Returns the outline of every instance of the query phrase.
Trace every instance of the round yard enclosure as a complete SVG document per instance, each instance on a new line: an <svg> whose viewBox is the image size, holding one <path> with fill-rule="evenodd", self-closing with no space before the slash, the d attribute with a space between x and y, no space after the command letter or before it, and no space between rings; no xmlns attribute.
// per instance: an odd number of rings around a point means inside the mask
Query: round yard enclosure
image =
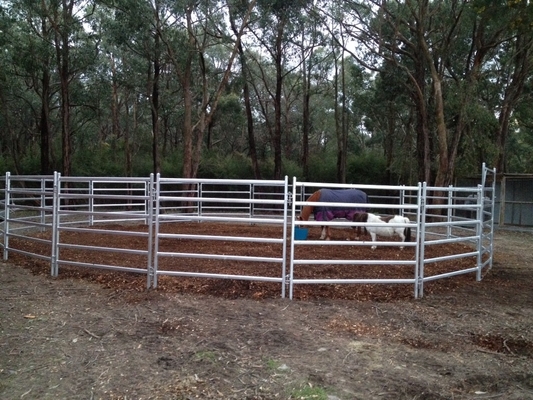
<svg viewBox="0 0 533 400"><path fill-rule="evenodd" d="M231 298L275 298L280 296L279 283L228 279L160 276L157 290L177 292L206 294ZM412 298L412 284L314 284L310 285L296 285L294 293L294 299L318 299L325 298L387 301L393 299ZM197 258L164 258L159 261L159 268L171 271L175 270L199 273L277 277L281 274L279 267L270 263L265 263ZM297 256L308 258L339 260L349 258L356 260L413 260L415 247L407 247L402 250L398 247L386 246L371 250L370 246L325 245L305 246L296 248ZM388 265L331 265L304 265L295 267L294 274L296 278L323 279L361 277L359 278L399 279L412 277L413 271L402 266ZM265 246L253 246L246 242L222 241L213 242L194 239L161 240L160 249L164 251L179 251L194 254L231 254L245 256L274 256L280 253L281 244L269 244ZM161 224L161 232L201 235L279 237L282 228L275 226L254 225L246 224L181 222ZM142 249L146 248L147 238L100 234L100 229L135 231L147 231L147 225L129 225L103 224L94 228L94 233L62 232L62 241L98 247ZM65 278L75 277L98 282L110 288L141 291L146 289L146 275L64 265L58 277ZM62 259L95 264L100 264L105 260L106 264L137 268L145 262L141 256L120 253L85 251L66 249L62 251ZM447 272L467 269L476 263L475 256L425 265L426 272L435 275ZM461 285L475 281L473 273L448 279L434 281L425 288L426 294L452 290ZM9 259L30 269L35 273L49 274L50 267L48 262L21 254L14 253ZM468 250L463 242L430 246L426 251L426 256L433 258ZM12 239L9 246L44 255L49 251L45 244L23 239ZM335 228L333 232L333 239L344 240L352 234L351 228ZM321 228L310 228L309 239L318 238ZM50 236L50 232L42 232L35 236L45 239Z"/></svg>
<svg viewBox="0 0 533 400"><path fill-rule="evenodd" d="M493 206L493 187L485 185L487 171L484 166L482 184L468 188L412 186L347 185L293 181L290 186L287 177L282 181L185 179L153 177L147 178L102 178L62 177L57 173L52 177L13 177L7 174L5 188L3 239L4 260L13 260L53 276L78 276L96 280L112 287L145 288L210 294L232 298L244 297L261 298L285 297L300 299L334 298L351 299L393 299L412 296L418 297L442 288L449 290L465 281L479 280L492 265ZM381 222L391 227L412 230L412 240L402 243L388 236L372 242L368 235L352 241L354 228L373 228L370 221L297 219L303 207L319 207L356 208L379 214L400 214L402 223ZM341 191L357 189L368 194L364 203L342 203L338 201L309 202L309 194L326 187ZM307 239L293 239L297 224L310 230ZM331 241L318 240L322 226L331 228Z"/></svg>

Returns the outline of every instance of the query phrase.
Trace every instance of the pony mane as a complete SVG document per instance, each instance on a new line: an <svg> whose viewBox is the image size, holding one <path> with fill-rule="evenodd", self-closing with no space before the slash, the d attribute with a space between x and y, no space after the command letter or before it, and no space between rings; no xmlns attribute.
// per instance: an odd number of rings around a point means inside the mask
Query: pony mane
<svg viewBox="0 0 533 400"><path fill-rule="evenodd" d="M353 222L367 222L369 213L365 212L357 212L359 213L355 213L353 217Z"/></svg>

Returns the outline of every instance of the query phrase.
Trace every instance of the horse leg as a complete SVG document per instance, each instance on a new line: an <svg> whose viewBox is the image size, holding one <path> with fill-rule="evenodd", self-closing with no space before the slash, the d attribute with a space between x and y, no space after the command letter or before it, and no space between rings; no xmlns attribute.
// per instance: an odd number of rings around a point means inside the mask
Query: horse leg
<svg viewBox="0 0 533 400"><path fill-rule="evenodd" d="M371 237L372 241L372 242L376 242L376 236L377 236L375 232L371 231L370 232ZM376 245L372 245L371 249L374 250L375 250L377 246Z"/></svg>
<svg viewBox="0 0 533 400"><path fill-rule="evenodd" d="M356 226L358 227L353 227L355 234L354 240L361 240L361 237L366 235L366 228L365 228L361 226Z"/></svg>
<svg viewBox="0 0 533 400"><path fill-rule="evenodd" d="M400 237L402 242L404 242L406 241L406 237L404 233L405 232L405 228L402 228L397 230L397 233ZM400 250L403 250L404 248L404 246L400 246Z"/></svg>
<svg viewBox="0 0 533 400"><path fill-rule="evenodd" d="M322 240L326 239L327 241L329 238L329 232L326 232L327 227L326 226L322 226L322 228L321 235L319 239Z"/></svg>

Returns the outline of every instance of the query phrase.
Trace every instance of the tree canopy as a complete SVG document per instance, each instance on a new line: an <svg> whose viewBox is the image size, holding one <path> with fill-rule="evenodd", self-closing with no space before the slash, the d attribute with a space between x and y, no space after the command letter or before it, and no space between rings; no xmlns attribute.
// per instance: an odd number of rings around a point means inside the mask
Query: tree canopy
<svg viewBox="0 0 533 400"><path fill-rule="evenodd" d="M308 180L345 183L412 184L422 180L439 187L453 184L455 179L475 173L483 161L500 172L533 173L533 113L530 106L533 93L533 7L528 0L351 0L347 1L303 0L286 1L270 0L42 0L0 0L0 167L15 174L48 174L56 170L67 175L144 175L155 171L167 176L230 178L281 178L284 174Z"/></svg>

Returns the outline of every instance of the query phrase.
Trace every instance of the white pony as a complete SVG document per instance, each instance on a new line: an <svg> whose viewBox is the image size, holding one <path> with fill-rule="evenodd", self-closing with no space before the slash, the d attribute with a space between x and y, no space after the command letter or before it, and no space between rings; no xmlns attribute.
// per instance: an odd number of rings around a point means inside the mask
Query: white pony
<svg viewBox="0 0 533 400"><path fill-rule="evenodd" d="M411 231L410 227L394 226L387 226L388 223L401 224L406 224L410 223L409 218L398 215L390 216L381 216L370 213L359 213L354 216L353 221L356 222L365 222L370 225L364 227L370 234L373 242L375 242L377 235L391 237L397 235L401 238L402 242L410 241L411 237ZM377 245L372 245L372 250L376 249ZM399 249L403 249L402 245Z"/></svg>

